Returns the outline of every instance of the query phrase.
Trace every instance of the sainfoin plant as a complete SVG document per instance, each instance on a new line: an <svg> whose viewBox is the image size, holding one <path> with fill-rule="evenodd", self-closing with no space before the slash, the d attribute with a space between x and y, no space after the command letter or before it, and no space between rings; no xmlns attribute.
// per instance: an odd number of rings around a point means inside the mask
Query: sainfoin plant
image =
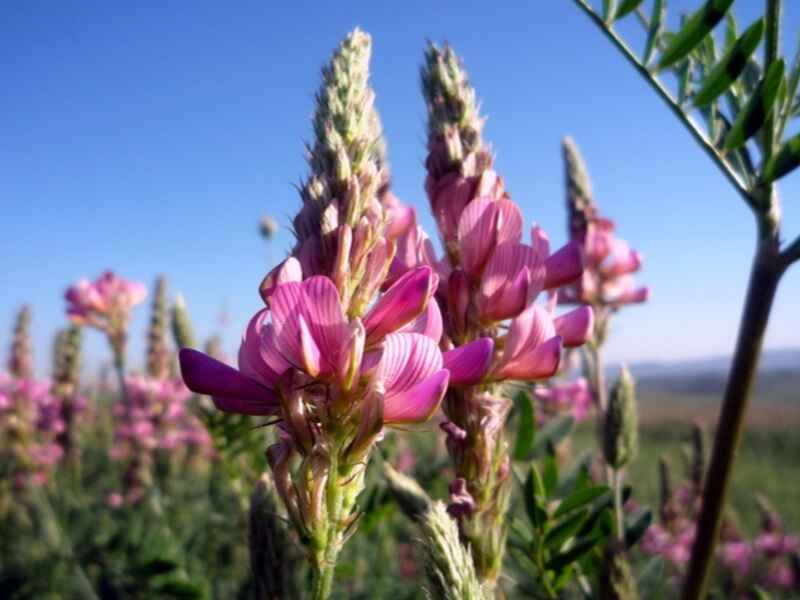
<svg viewBox="0 0 800 600"><path fill-rule="evenodd" d="M757 521L722 507L772 297L783 273L800 255L800 241L782 246L776 181L800 164L797 138L781 141L798 109L800 54L788 69L779 57L780 2L768 0L765 15L739 35L728 0L709 0L675 32L666 31L663 0L607 0L596 10L585 0L574 0L664 100L749 204L757 218L759 239L741 331L710 461L701 423L692 428L681 477L669 450L644 471L653 441L645 416L646 383L634 366L609 365L609 342L622 318L650 300L650 288L640 282L647 238L615 211L613 200L593 189L585 159L571 136L561 141L564 176L565 243L556 245L540 225L524 222L522 206L541 207L545 199L512 194L513 174L504 180L484 129L485 113L464 63L451 45L426 44L420 72L425 128L416 205L393 189L386 141L370 76L372 38L359 28L346 35L323 67L316 95L297 212L287 219L293 236L283 260L265 265L252 284L253 300L263 305L250 317L231 363L224 324L212 330L192 318L182 294L170 300L166 278L159 276L151 290L108 269L94 281L80 280L65 291L67 325L54 336L51 379L37 379L31 339L31 310L25 305L15 319L5 371L0 376L0 594L12 598L339 598L427 597L441 600L505 598L664 598L682 588L685 598L705 597L710 563L718 565L713 589L725 597L754 598L800 590L800 541L760 490L746 495ZM637 20L645 29L646 47L640 59L615 32L621 19ZM134 309L150 297L143 353L136 352ZM91 329L102 333L107 344L99 376L92 376ZM284 223L265 216L259 224L263 244L281 241ZM675 94L657 75L666 68L678 76ZM724 52L712 30L725 20ZM658 500L642 479L659 481ZM91 356L81 360L87 338Z"/></svg>

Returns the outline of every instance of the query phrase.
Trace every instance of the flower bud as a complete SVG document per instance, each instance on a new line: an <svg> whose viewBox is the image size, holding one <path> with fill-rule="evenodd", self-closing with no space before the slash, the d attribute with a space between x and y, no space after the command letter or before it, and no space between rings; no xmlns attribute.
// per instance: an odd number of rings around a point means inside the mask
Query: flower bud
<svg viewBox="0 0 800 600"><path fill-rule="evenodd" d="M195 337L184 298L181 294L177 294L172 308L171 323L173 336L175 343L178 348L194 348L196 343Z"/></svg>
<svg viewBox="0 0 800 600"><path fill-rule="evenodd" d="M635 395L634 382L627 368L623 367L611 393L605 417L604 432L604 454L607 462L613 469L620 469L630 462L636 455L638 444L638 421Z"/></svg>
<svg viewBox="0 0 800 600"><path fill-rule="evenodd" d="M25 305L18 312L15 324L12 343L8 361L8 372L14 377L18 379L30 378L33 373L33 363L32 358L29 332L31 316L31 311L29 306Z"/></svg>

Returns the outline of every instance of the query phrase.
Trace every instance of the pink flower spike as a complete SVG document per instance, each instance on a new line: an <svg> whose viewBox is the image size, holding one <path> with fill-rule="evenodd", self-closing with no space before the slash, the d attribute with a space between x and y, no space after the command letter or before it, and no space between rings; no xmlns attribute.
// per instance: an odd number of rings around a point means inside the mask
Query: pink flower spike
<svg viewBox="0 0 800 600"><path fill-rule="evenodd" d="M385 399L384 408L384 422L388 424L421 423L429 420L439 407L447 389L449 378L449 371L442 369L412 388L389 399Z"/></svg>
<svg viewBox="0 0 800 600"><path fill-rule="evenodd" d="M269 298L275 290L278 285L289 282L298 282L302 281L302 268L300 263L296 257L289 257L284 261L269 272L260 285L259 292L265 304L269 306Z"/></svg>
<svg viewBox="0 0 800 600"><path fill-rule="evenodd" d="M424 311L431 296L438 282L429 266L421 266L410 271L398 279L376 303L364 319L364 325L367 332L367 344L371 345L379 341L388 334L399 329L416 318Z"/></svg>
<svg viewBox="0 0 800 600"><path fill-rule="evenodd" d="M577 242L571 241L545 260L545 275L544 288L549 289L565 285L573 282L579 279L583 271L583 263L580 246Z"/></svg>
<svg viewBox="0 0 800 600"><path fill-rule="evenodd" d="M489 337L478 339L447 352L443 353L443 366L450 371L450 385L477 386L486 374L492 362L494 346L494 341Z"/></svg>
<svg viewBox="0 0 800 600"><path fill-rule="evenodd" d="M558 317L554 321L556 331L563 339L564 347L568 348L572 348L580 346L586 343L592 336L594 324L594 316L593 309L588 306L582 306L576 309Z"/></svg>
<svg viewBox="0 0 800 600"><path fill-rule="evenodd" d="M279 404L275 392L259 384L225 364L195 350L185 348L180 350L179 357L182 377L188 388L194 392L213 396L214 402L220 410L253 415L263 415L274 414L278 409Z"/></svg>

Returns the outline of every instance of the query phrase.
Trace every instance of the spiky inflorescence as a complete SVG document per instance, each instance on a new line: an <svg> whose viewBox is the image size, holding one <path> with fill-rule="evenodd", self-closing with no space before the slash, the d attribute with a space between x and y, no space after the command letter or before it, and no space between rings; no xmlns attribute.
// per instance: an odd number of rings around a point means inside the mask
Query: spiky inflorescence
<svg viewBox="0 0 800 600"><path fill-rule="evenodd" d="M175 298L171 313L171 326L174 340L178 348L194 348L196 343L193 329L184 298L180 293Z"/></svg>
<svg viewBox="0 0 800 600"><path fill-rule="evenodd" d="M562 147L565 170L566 196L569 223L568 224L570 239L583 239L586 233L588 223L597 217L597 209L594 201L591 183L586 165L574 140L569 137L565 137L562 142Z"/></svg>
<svg viewBox="0 0 800 600"><path fill-rule="evenodd" d="M30 331L31 311L29 305L24 305L20 309L16 317L10 353L8 360L8 372L14 377L20 379L26 379L32 377L33 373L33 367L32 354L30 340Z"/></svg>
<svg viewBox="0 0 800 600"><path fill-rule="evenodd" d="M705 476L707 456L706 453L706 435L704 427L699 421L694 421L692 428L692 435L691 440L692 450L691 454L692 458L690 467L691 471L690 476L693 488L698 495L702 493L704 476Z"/></svg>
<svg viewBox="0 0 800 600"><path fill-rule="evenodd" d="M168 378L170 371L170 353L167 346L166 334L168 325L167 318L166 279L162 276L158 276L155 283L147 341L147 375L160 379Z"/></svg>
<svg viewBox="0 0 800 600"><path fill-rule="evenodd" d="M78 407L76 403L81 365L82 329L75 324L58 332L55 339L53 359L53 393L61 399L61 417L64 423L64 428L58 435L57 440L67 457L73 457L75 412Z"/></svg>
<svg viewBox="0 0 800 600"><path fill-rule="evenodd" d="M465 548L460 541L458 528L455 521L450 517L443 503L438 501L430 505L420 520L423 546L426 557L426 569L431 586L429 597L439 600L483 600L489 598L477 578L469 549Z"/></svg>
<svg viewBox="0 0 800 600"><path fill-rule="evenodd" d="M430 507L432 501L422 487L413 479L396 470L386 462L384 465L384 474L387 485L397 503L406 516L413 520L418 520Z"/></svg>
<svg viewBox="0 0 800 600"><path fill-rule="evenodd" d="M638 447L638 422L634 382L627 368L623 367L611 393L605 419L604 430L604 454L608 465L616 469L620 469L630 462L636 454Z"/></svg>
<svg viewBox="0 0 800 600"><path fill-rule="evenodd" d="M374 94L368 84L371 49L371 37L363 31L356 29L338 46L331 60L322 70L323 82L316 96L316 107L313 119L314 141L309 147L308 161L311 173L301 189L304 206L294 221L295 231L300 244L310 237L331 232L340 223L356 226L387 177L383 170L384 150L380 122L374 107ZM330 211L335 200L334 216ZM323 244L323 252L329 249ZM333 256L324 257L330 261Z"/></svg>
<svg viewBox="0 0 800 600"><path fill-rule="evenodd" d="M448 171L454 170L465 176L477 175L490 166L491 158L481 139L483 120L480 115L475 90L469 83L466 71L452 48L446 44L442 49L430 42L425 53L425 63L421 70L422 91L428 108L428 133L429 147L432 143L441 144L445 154L436 153L436 165L428 164L429 172L437 177Z"/></svg>

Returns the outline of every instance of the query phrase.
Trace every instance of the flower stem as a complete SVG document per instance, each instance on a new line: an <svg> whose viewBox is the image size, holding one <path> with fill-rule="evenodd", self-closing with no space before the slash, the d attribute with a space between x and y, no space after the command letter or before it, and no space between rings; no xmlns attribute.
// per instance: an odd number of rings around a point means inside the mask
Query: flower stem
<svg viewBox="0 0 800 600"><path fill-rule="evenodd" d="M780 278L785 269L778 258L777 232L774 237L762 238L755 255L736 347L725 390L720 417L718 422L710 466L705 481L702 506L690 563L682 594L683 600L697 600L704 597L708 584L715 545L719 532L726 494L732 478L733 464L742 434L749 400L756 375L757 367L770 312Z"/></svg>

